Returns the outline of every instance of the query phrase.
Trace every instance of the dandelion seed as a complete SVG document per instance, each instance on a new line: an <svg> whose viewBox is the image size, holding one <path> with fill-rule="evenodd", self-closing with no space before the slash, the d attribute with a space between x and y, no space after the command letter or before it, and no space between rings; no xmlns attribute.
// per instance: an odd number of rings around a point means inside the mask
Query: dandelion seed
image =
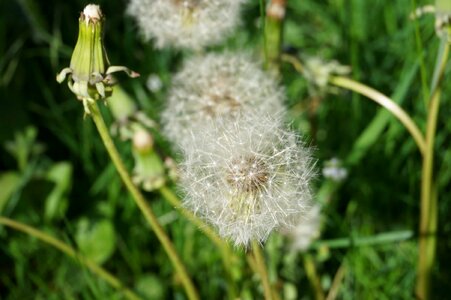
<svg viewBox="0 0 451 300"><path fill-rule="evenodd" d="M154 38L157 48L170 47L197 49L210 45L219 43L236 28L239 22L240 8L244 0L131 0L128 6L128 13L135 18L140 29L147 41Z"/></svg>
<svg viewBox="0 0 451 300"><path fill-rule="evenodd" d="M185 159L182 165L181 183L186 194L184 204L216 227L222 236L233 241L235 245L248 245L252 239L263 243L273 230L293 226L294 217L304 211L312 197L309 184L314 172L310 151L300 143L298 137L292 132L285 130L279 121L268 117L258 116L258 118L245 115L233 122L223 118L219 119L212 123L210 128L198 135L194 144L199 145L196 151L187 148Z"/></svg>
<svg viewBox="0 0 451 300"><path fill-rule="evenodd" d="M226 54L212 54L196 57L188 61L179 73L175 75L166 108L162 115L165 133L174 143L181 145L192 142L190 135L194 132L202 132L203 128L208 127L211 120L218 118L225 118L232 121L239 115L245 113L260 115L280 115L284 110L283 104L284 96L283 88L279 87L275 78L261 70L259 65L253 62L248 55L244 54L224 53Z"/></svg>

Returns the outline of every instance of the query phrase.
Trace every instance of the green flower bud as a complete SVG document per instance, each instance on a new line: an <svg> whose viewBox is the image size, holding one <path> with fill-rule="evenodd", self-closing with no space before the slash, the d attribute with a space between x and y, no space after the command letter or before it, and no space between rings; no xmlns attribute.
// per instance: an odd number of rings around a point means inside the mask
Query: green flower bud
<svg viewBox="0 0 451 300"><path fill-rule="evenodd" d="M133 154L135 162L133 173L133 181L143 189L143 190L150 191L160 188L165 182L165 167L158 154L153 148L153 138L147 130L143 129L137 129L134 134L132 141L133 141Z"/></svg>
<svg viewBox="0 0 451 300"><path fill-rule="evenodd" d="M79 100L83 101L85 112L89 115L89 102L109 97L112 92L112 88L115 83L112 73L120 71L124 71L131 77L137 77L139 74L123 66L110 66L103 42L104 17L98 5L88 4L81 14L79 20L79 30L77 42L71 58L70 67L62 70L57 76L57 80L60 84L67 76L69 89L76 95Z"/></svg>

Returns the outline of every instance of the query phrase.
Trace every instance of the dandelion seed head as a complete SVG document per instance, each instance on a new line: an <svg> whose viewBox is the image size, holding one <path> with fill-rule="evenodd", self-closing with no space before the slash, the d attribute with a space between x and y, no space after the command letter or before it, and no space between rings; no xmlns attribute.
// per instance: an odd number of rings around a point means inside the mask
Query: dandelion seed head
<svg viewBox="0 0 451 300"><path fill-rule="evenodd" d="M169 47L198 49L210 45L219 43L236 28L239 22L240 9L241 5L245 0L131 0L128 6L128 13L135 18L142 33L147 40L154 39L155 43L158 48Z"/></svg>
<svg viewBox="0 0 451 300"><path fill-rule="evenodd" d="M285 129L280 121L270 117L258 116L243 115L231 122L225 118L221 118L212 123L209 129L202 132L195 141L196 149L187 149L181 172L181 185L185 192L184 204L218 229L220 235L232 241L236 246L247 246L252 239L263 243L273 230L293 226L294 217L305 211L312 197L310 182L313 175L313 161L310 150L302 144L296 134Z"/></svg>
<svg viewBox="0 0 451 300"><path fill-rule="evenodd" d="M310 246L314 240L320 236L321 214L321 206L317 204L312 206L302 215L297 216L294 227L284 230L283 229L283 233L289 237L291 241L291 248L296 251L305 252Z"/></svg>
<svg viewBox="0 0 451 300"><path fill-rule="evenodd" d="M209 126L210 122L218 118L224 118L232 121L241 114L246 113L261 115L278 115L283 112L284 92L275 78L261 70L260 66L251 59L249 55L242 53L233 53L215 54L211 53L205 56L200 56L190 59L173 79L173 85L170 91L167 104L162 116L166 136L175 143L181 145L191 141L190 132L202 131ZM195 126L199 128L194 130Z"/></svg>
<svg viewBox="0 0 451 300"><path fill-rule="evenodd" d="M160 77L156 74L150 74L147 79L146 82L146 86L148 89L150 91L155 93L160 91L163 87L163 83Z"/></svg>

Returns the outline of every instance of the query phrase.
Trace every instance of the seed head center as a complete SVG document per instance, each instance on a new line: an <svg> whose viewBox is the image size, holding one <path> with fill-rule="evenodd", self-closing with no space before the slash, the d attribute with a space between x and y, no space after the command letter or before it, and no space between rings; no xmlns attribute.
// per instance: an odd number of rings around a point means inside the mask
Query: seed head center
<svg viewBox="0 0 451 300"><path fill-rule="evenodd" d="M268 169L265 163L260 159L254 156L250 156L248 157L243 157L239 159L233 161L229 169L229 173L227 176L227 183L232 187L239 193L255 193L259 191L264 188L268 181L269 177Z"/></svg>

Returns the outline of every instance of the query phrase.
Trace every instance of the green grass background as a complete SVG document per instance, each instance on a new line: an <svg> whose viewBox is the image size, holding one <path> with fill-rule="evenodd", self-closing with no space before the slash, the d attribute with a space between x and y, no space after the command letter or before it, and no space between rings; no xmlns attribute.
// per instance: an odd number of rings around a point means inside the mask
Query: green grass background
<svg viewBox="0 0 451 300"><path fill-rule="evenodd" d="M168 259L120 181L89 118L83 119L83 108L65 86L55 82L55 74L68 65L77 34L78 16L86 1L67 1L1 0L0 8L0 214L32 225L56 236L92 257L147 299L184 299L185 295ZM412 299L415 280L421 170L421 157L412 139L399 122L372 102L346 91L326 95L312 115L308 114L311 103L305 79L289 65L283 65L283 82L287 91L290 122L315 148L319 173L324 162L334 156L342 159L350 174L342 184L335 184L319 175L314 184L320 201L330 201L324 210L321 239L308 252L314 260L322 287L327 290L341 265L345 271L337 299ZM426 116L425 99L428 94L439 41L434 32L434 15L427 15L416 21L409 20L409 14L417 5L426 5L428 1L353 0L289 1L283 48L302 57L317 56L351 66L353 78L376 88L390 96L404 108L423 130ZM37 240L0 226L0 299L122 299L120 294L76 262ZM143 75L133 81L121 76L122 85L149 117L158 120L173 73L189 53L173 50L155 50L153 45L142 40L132 19L124 14L127 1L98 1L107 18L105 44L112 64L127 66ZM147 197L168 232L192 275L203 299L223 299L227 289L219 253L208 240L155 193L146 193ZM450 134L451 130L451 85L445 76L436 143L436 175L439 192L439 223L437 260L432 279L434 299L446 299L451 281L451 222L450 218L451 172ZM287 240L274 233L266 248L270 273L285 299L314 299L303 265L304 254L290 252ZM262 41L262 30L258 25L259 1L251 1L244 8L242 25L225 44L214 49L253 49L258 54ZM259 282L242 258L238 274L243 299L262 298ZM358 239L382 233L408 231L409 238L395 242L383 238L377 244L361 245ZM164 82L163 90L155 93L145 89L148 74L158 74ZM128 143L116 142L130 169L133 162ZM157 149L164 156L174 155L163 137L158 137ZM327 241L336 239L349 242L335 246ZM109 123L113 121L107 109L103 109Z"/></svg>

